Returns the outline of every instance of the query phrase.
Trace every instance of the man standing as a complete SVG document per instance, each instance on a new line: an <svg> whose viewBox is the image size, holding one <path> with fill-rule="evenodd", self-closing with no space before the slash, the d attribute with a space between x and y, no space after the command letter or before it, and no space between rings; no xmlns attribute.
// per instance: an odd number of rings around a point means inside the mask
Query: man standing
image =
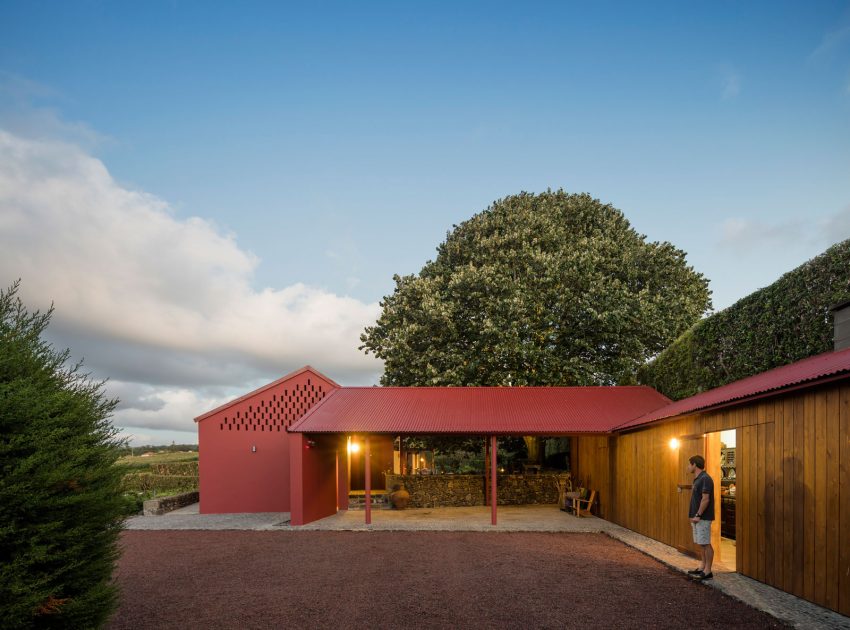
<svg viewBox="0 0 850 630"><path fill-rule="evenodd" d="M697 580L713 579L712 566L714 552L711 543L711 528L714 518L714 481L705 471L705 459L700 455L695 455L689 458L688 471L694 478L688 516L692 526L694 543L700 547L701 557L701 563L697 569L688 571L689 575Z"/></svg>

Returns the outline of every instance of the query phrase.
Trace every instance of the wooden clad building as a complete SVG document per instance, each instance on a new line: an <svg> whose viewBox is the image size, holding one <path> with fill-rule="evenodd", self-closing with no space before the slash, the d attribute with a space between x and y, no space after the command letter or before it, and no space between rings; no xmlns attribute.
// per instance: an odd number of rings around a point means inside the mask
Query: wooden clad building
<svg viewBox="0 0 850 630"><path fill-rule="evenodd" d="M720 430L737 430L737 531L735 566L740 573L841 613L850 616L850 373L815 368L816 377L800 382L800 365L824 358L846 360L847 350L818 356L753 378L772 374L775 387L726 401L715 395L716 404L628 425L606 436L582 436L577 438L576 471L601 497L599 516L679 549L693 549L687 513L691 480L685 468L691 455L700 454L706 458L708 473L716 480L720 478ZM715 502L718 513L712 532L714 543L720 542L720 486L717 482ZM696 403L675 404L686 410Z"/></svg>

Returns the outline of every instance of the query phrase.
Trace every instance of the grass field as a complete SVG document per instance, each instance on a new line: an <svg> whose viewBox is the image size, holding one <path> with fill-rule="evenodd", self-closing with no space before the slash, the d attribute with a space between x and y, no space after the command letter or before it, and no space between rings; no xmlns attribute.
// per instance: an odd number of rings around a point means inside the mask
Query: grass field
<svg viewBox="0 0 850 630"><path fill-rule="evenodd" d="M141 512L143 501L151 498L174 495L197 487L197 467L193 469L185 465L198 461L198 452L167 452L155 453L147 457L127 455L117 460L117 465L125 469L125 497L133 503L135 512Z"/></svg>
<svg viewBox="0 0 850 630"><path fill-rule="evenodd" d="M138 471L143 471L154 464L192 462L198 460L198 452L194 451L192 452L171 452L155 453L149 457L135 456L125 456L120 458L116 463Z"/></svg>

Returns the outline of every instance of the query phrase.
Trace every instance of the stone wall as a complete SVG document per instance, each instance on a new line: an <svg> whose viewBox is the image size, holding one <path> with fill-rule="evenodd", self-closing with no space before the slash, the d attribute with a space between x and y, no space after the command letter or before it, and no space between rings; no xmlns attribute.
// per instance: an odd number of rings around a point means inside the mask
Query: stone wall
<svg viewBox="0 0 850 630"><path fill-rule="evenodd" d="M387 488L389 492L395 484L402 484L410 495L410 507L447 507L485 505L485 475L386 475ZM558 479L564 480L569 476L565 474L515 475L504 474L497 477L497 493L499 505L539 504L558 504Z"/></svg>
<svg viewBox="0 0 850 630"><path fill-rule="evenodd" d="M143 514L146 516L158 516L185 506L190 505L199 501L199 491L193 491L166 497L143 501Z"/></svg>

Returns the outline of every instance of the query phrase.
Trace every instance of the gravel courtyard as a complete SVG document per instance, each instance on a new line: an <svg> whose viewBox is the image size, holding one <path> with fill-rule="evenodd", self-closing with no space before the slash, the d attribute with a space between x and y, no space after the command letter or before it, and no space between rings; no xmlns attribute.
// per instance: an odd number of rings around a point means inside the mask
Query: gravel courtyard
<svg viewBox="0 0 850 630"><path fill-rule="evenodd" d="M121 605L110 628L325 628L463 627L468 628L569 628L589 625L602 628L781 627L774 619L712 589L693 583L650 558L602 534L431 532L266 532L244 531L126 531L122 536L123 554L117 574L123 592Z"/></svg>

